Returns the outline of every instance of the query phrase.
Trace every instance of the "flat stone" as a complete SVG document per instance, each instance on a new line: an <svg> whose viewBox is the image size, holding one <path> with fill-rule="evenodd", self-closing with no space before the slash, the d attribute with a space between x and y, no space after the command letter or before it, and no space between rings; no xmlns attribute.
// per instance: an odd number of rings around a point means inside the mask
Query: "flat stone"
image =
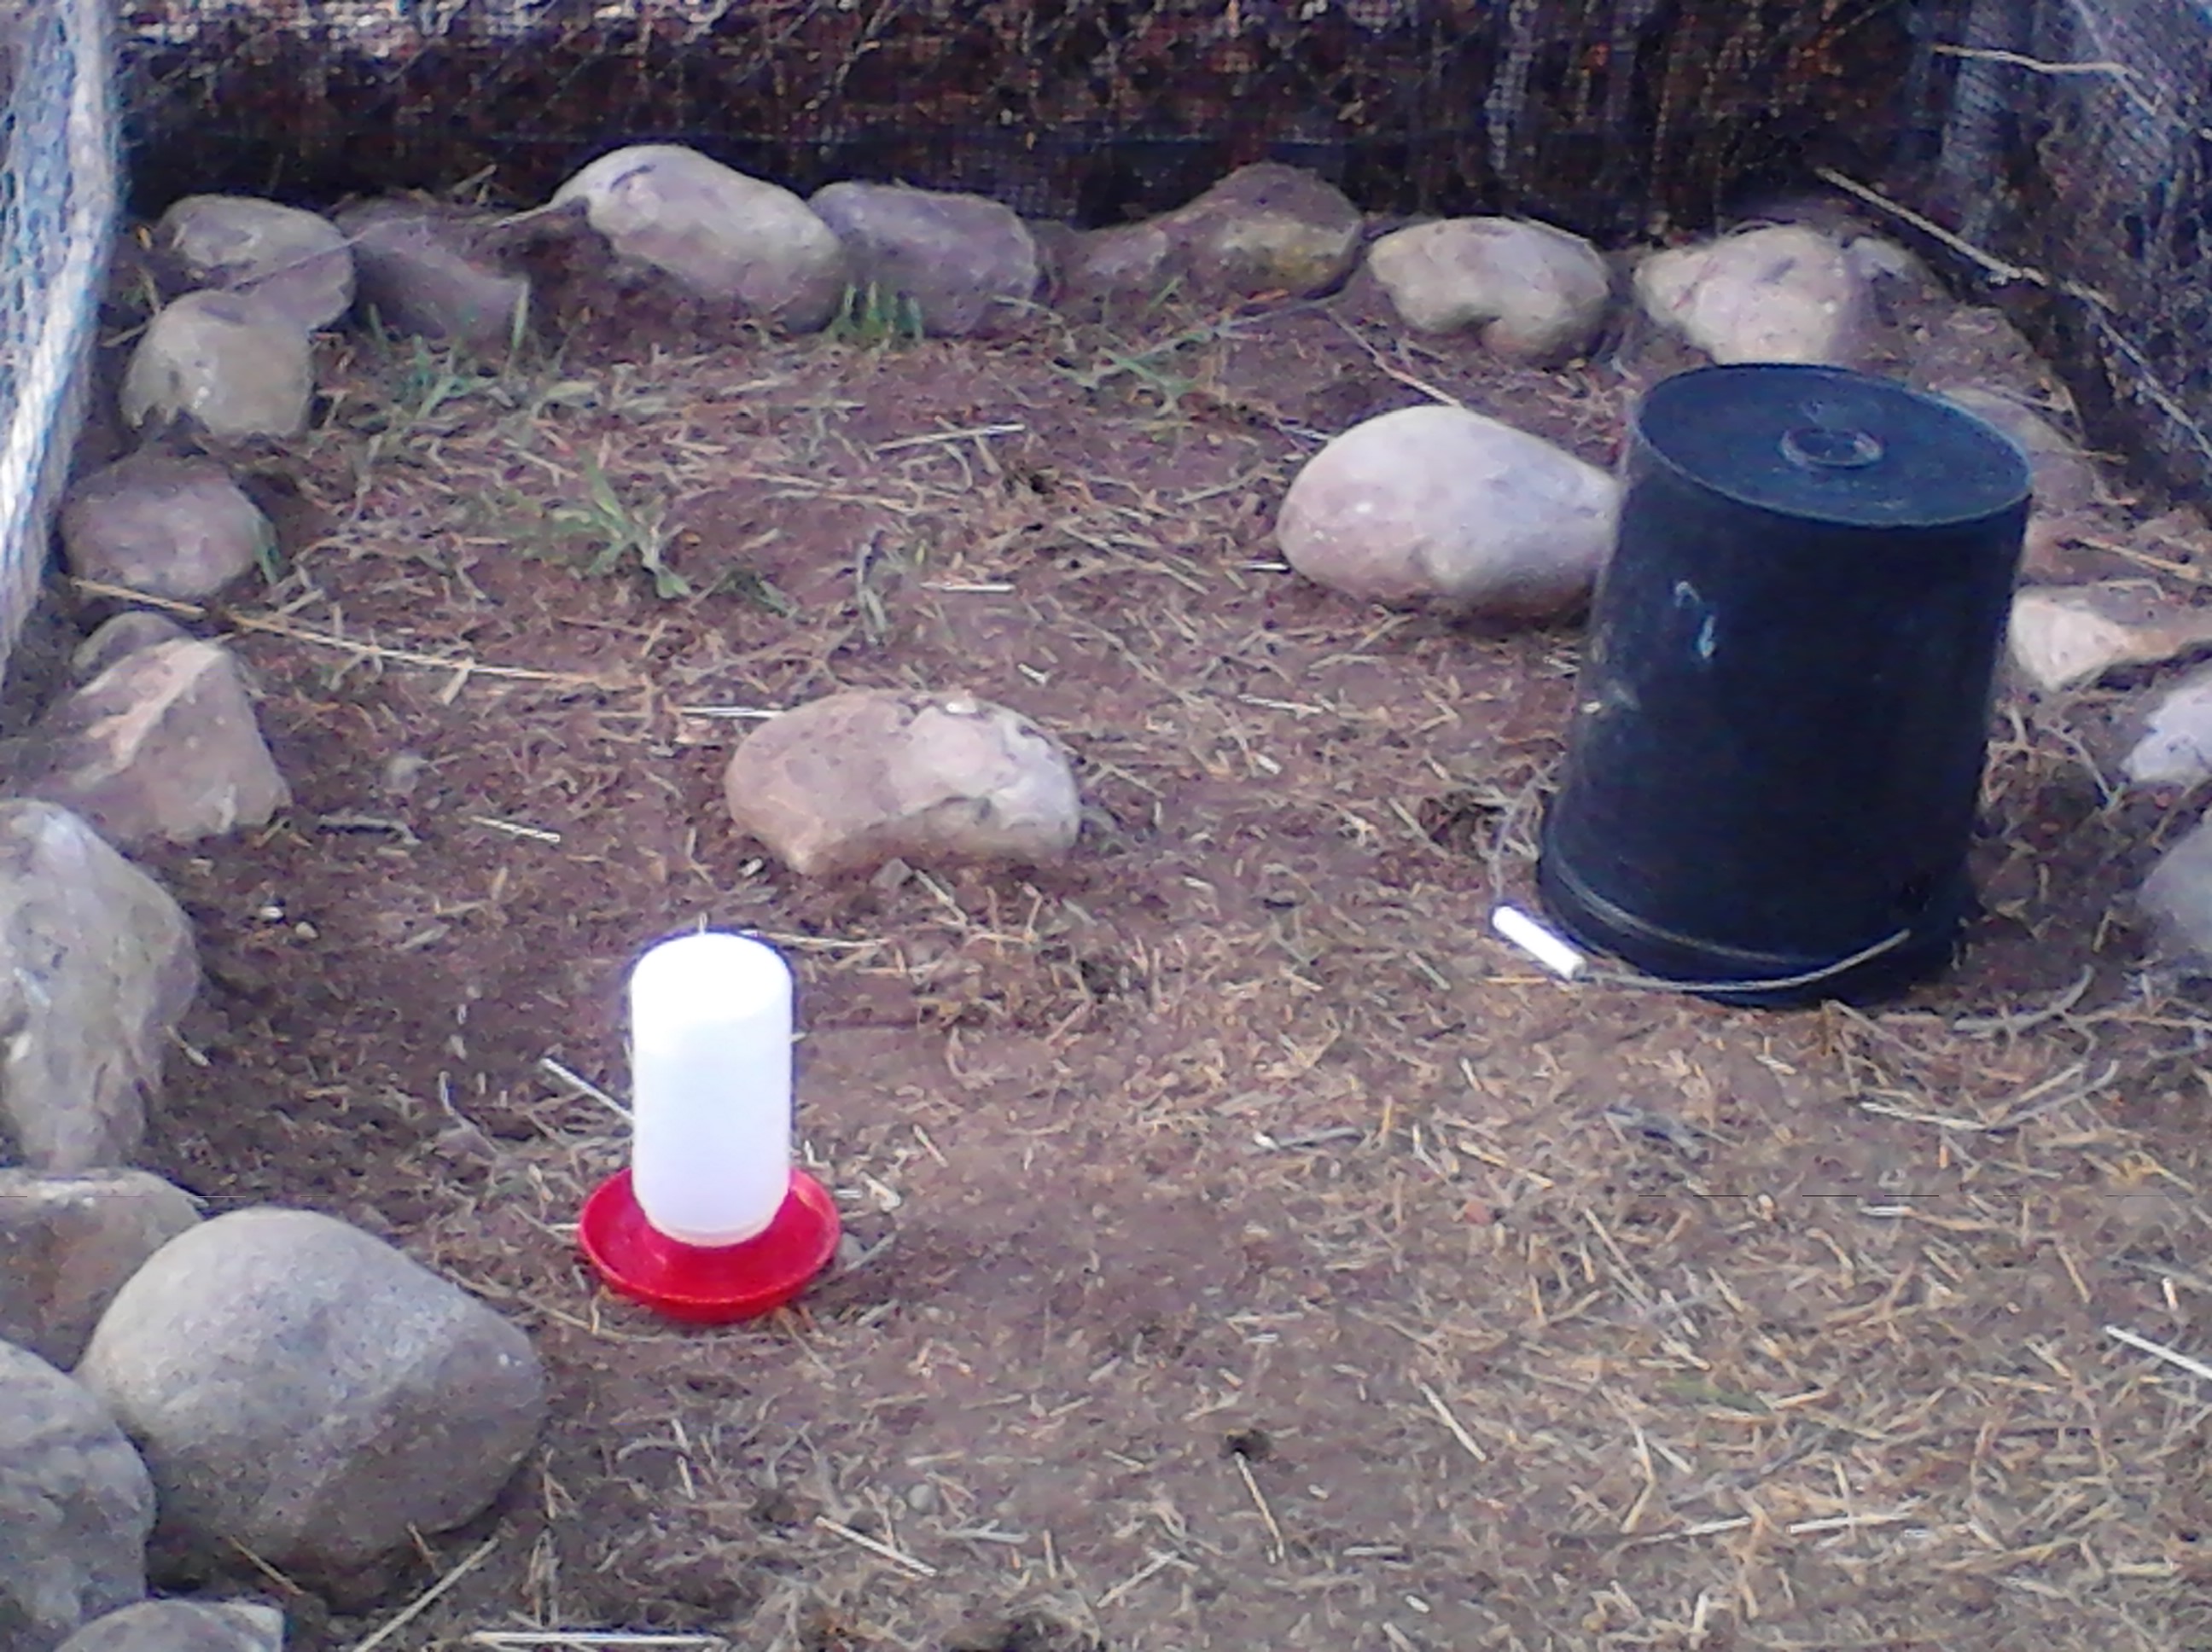
<svg viewBox="0 0 2212 1652"><path fill-rule="evenodd" d="M306 427L314 388L312 350L308 334L268 303L246 294L204 289L185 295L164 307L147 325L125 370L119 406L131 426L176 422L224 441L297 436Z"/></svg>
<svg viewBox="0 0 2212 1652"><path fill-rule="evenodd" d="M413 1541L473 1518L497 1496L537 1438L547 1409L544 1371L527 1336L496 1313L383 1242L321 1213L256 1207L221 1215L173 1239L123 1286L98 1326L77 1374L139 1443L160 1492L155 1549L164 1565L212 1559L241 1546L287 1572L313 1578L356 1572Z"/></svg>
<svg viewBox="0 0 2212 1652"><path fill-rule="evenodd" d="M2212 608L2186 607L2149 580L2117 580L2076 586L2024 586L2014 596L2008 630L2008 658L2030 684L2048 693L2081 686L2124 665L2160 663L2212 641Z"/></svg>
<svg viewBox="0 0 2212 1652"><path fill-rule="evenodd" d="M147 1095L157 1085L172 1030L198 992L200 975L193 932L182 910L161 886L111 847L85 821L51 804L18 799L0 802L0 1023L15 1030L0 1048L0 1117L18 1159L31 1169L62 1175L126 1164L143 1135Z"/></svg>
<svg viewBox="0 0 2212 1652"><path fill-rule="evenodd" d="M1069 761L1060 745L1020 714L967 695L853 689L811 702L765 723L739 745L726 772L725 794L735 823L802 876L872 872L894 859L921 867L963 860L1046 864L1066 857L1079 835L1081 799Z"/></svg>
<svg viewBox="0 0 2212 1652"><path fill-rule="evenodd" d="M2159 959L2198 974L2212 969L2212 818L2201 822L2164 853L2137 893L2137 905L2152 926Z"/></svg>
<svg viewBox="0 0 2212 1652"><path fill-rule="evenodd" d="M0 1337L64 1369L75 1365L96 1321L116 1291L161 1246L200 1220L191 1197L158 1176L134 1169L61 1176L0 1167Z"/></svg>
<svg viewBox="0 0 2212 1652"><path fill-rule="evenodd" d="M141 1601L88 1623L65 1642L57 1652L282 1652L284 1637L284 1616L279 1608L255 1602L214 1603L178 1599Z"/></svg>
<svg viewBox="0 0 2212 1652"><path fill-rule="evenodd" d="M836 313L852 277L848 258L837 234L795 194L775 184L747 176L682 145L648 144L619 149L591 162L556 191L550 206L582 202L590 227L605 238L619 258L659 270L696 298L722 305L792 333L817 331Z"/></svg>
<svg viewBox="0 0 2212 1652"><path fill-rule="evenodd" d="M345 313L354 299L355 260L342 231L319 214L253 197L199 195L180 199L164 214L155 231L156 242L171 254L196 286L222 288L258 296L304 332L328 327Z"/></svg>
<svg viewBox="0 0 2212 1652"><path fill-rule="evenodd" d="M155 1521L154 1490L146 1468L106 1408L94 1396L33 1353L0 1341L0 1652L50 1652L81 1626L145 1595L148 1535Z"/></svg>
<svg viewBox="0 0 2212 1652"><path fill-rule="evenodd" d="M353 241L360 302L384 326L399 334L460 345L495 360L508 353L527 310L532 289L527 279L505 269L477 249L477 234L489 218L407 198L388 198L360 203L339 214L338 224Z"/></svg>
<svg viewBox="0 0 2212 1652"><path fill-rule="evenodd" d="M1648 315L1720 363L1786 362L1853 366L1865 355L1872 300L1862 270L1837 240L1809 227L1783 225L1749 230L1705 243L1652 254L1638 267L1634 288Z"/></svg>
<svg viewBox="0 0 2212 1652"><path fill-rule="evenodd" d="M1393 606L1433 605L1449 611L1510 622L1561 616L1585 603L1613 542L1620 489L1613 476L1528 433L1466 409L1433 404L1404 409L1367 421L1340 435L1305 464L1285 494L1276 534L1285 557L1301 575L1357 599Z"/></svg>
<svg viewBox="0 0 2212 1652"><path fill-rule="evenodd" d="M940 337L1005 333L1026 318L1042 282L1038 247L1027 226L1010 209L981 196L929 191L891 185L840 181L818 191L807 204L837 235L845 249L856 287L874 289L892 303L910 307L921 331Z"/></svg>
<svg viewBox="0 0 2212 1652"><path fill-rule="evenodd" d="M289 801L289 791L264 741L243 674L229 651L212 641L188 640L158 644L131 652L56 704L33 730L18 791L64 805L82 815L119 847L195 841L265 824Z"/></svg>
<svg viewBox="0 0 2212 1652"><path fill-rule="evenodd" d="M2151 787L2192 787L2212 777L2212 666L2197 670L2167 689L2154 701L2145 717L2142 735L2122 762L2123 773L2132 785Z"/></svg>
<svg viewBox="0 0 2212 1652"><path fill-rule="evenodd" d="M1612 270L1593 246L1582 238L1540 222L1502 217L1468 217L1413 226L1382 237L1368 251L1369 265L1407 327L1434 335L1474 330L1487 349L1507 359L1534 363L1556 362L1583 353L1593 343L1606 321L1612 295Z"/></svg>
<svg viewBox="0 0 2212 1652"><path fill-rule="evenodd" d="M273 557L276 541L273 525L222 465L210 459L140 452L92 473L74 488L64 502L60 525L65 558L75 575L161 598L195 602L212 596Z"/></svg>

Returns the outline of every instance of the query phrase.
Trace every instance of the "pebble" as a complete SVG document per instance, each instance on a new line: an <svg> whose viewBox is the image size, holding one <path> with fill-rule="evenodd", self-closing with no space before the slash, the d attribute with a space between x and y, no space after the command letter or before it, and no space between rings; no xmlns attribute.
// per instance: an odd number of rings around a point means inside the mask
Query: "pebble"
<svg viewBox="0 0 2212 1652"><path fill-rule="evenodd" d="M356 1572L415 1541L473 1518L498 1494L537 1438L547 1409L544 1373L527 1336L495 1312L385 1242L321 1213L254 1207L214 1218L168 1242L121 1289L97 1327L77 1374L138 1442L161 1493L156 1553L180 1564L234 1555L240 1546L272 1566L307 1577Z"/></svg>
<svg viewBox="0 0 2212 1652"><path fill-rule="evenodd" d="M842 300L853 275L839 237L799 197L779 185L745 175L682 145L648 144L619 149L592 161L560 186L550 204L581 203L590 226L605 238L619 258L662 272L697 299L723 304L790 332L814 332L830 321Z"/></svg>
<svg viewBox="0 0 2212 1652"><path fill-rule="evenodd" d="M155 1493L147 1469L109 1413L94 1396L33 1353L0 1341L0 1652L51 1652L82 1625L142 1599L146 1593L148 1538L155 1519Z"/></svg>
<svg viewBox="0 0 2212 1652"><path fill-rule="evenodd" d="M1369 265L1407 326L1434 335L1475 329L1485 348L1503 358L1536 364L1556 363L1589 349L1606 321L1612 293L1611 269L1592 245L1582 238L1543 223L1503 217L1470 217L1413 226L1381 237L1368 251Z"/></svg>
<svg viewBox="0 0 2212 1652"><path fill-rule="evenodd" d="M1528 433L1469 410L1427 404L1382 415L1340 434L1308 461L1293 481L1282 503L1276 535L1287 561L1304 577L1359 600L1390 605L1435 604L1449 611L1502 620L1543 620L1564 615L1585 603L1613 542L1620 487L1612 475Z"/></svg>
<svg viewBox="0 0 2212 1652"><path fill-rule="evenodd" d="M1701 244L1651 254L1638 266L1633 280L1636 295L1651 319L1675 332L1719 364L1784 362L1857 366L1865 353L1871 309L1868 283L1861 269L1835 240L1808 227L1784 225L1749 230Z"/></svg>
<svg viewBox="0 0 2212 1652"><path fill-rule="evenodd" d="M143 1138L148 1095L157 1086L173 1029L198 993L201 980L194 933L183 911L162 886L112 847L83 819L49 803L16 799L0 802L0 1023L15 1030L0 1047L0 1117L18 1161L33 1171L72 1174L126 1164Z"/></svg>
<svg viewBox="0 0 2212 1652"><path fill-rule="evenodd" d="M725 773L726 799L737 826L803 876L872 872L894 858L923 868L961 860L1049 864L1072 851L1080 828L1080 795L1069 760L1060 744L1020 714L967 695L854 689L817 700L765 723L738 746Z"/></svg>

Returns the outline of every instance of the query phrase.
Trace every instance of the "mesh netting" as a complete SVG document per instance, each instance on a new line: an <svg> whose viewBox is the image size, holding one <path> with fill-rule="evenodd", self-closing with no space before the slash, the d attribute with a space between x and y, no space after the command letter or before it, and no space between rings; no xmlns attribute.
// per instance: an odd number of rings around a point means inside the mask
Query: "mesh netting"
<svg viewBox="0 0 2212 1652"><path fill-rule="evenodd" d="M1611 241L1710 223L1729 203L1831 167L1871 182L1952 238L1955 270L1987 285L2069 376L2094 431L2146 461L2150 477L2194 490L2212 483L2212 295L2200 278L2212 212L2212 0L139 0L125 8L121 52L136 204L151 211L187 191L240 190L313 203L350 193L489 179L509 200L534 201L591 155L625 142L681 141L802 191L836 178L889 179L987 192L1030 215L1097 223L1180 203L1238 164L1268 157L1314 167L1373 210L1525 210ZM9 390L0 641L19 625L70 419L69 370L84 340L109 196L100 0L0 0L19 35L0 207L0 380Z"/></svg>
<svg viewBox="0 0 2212 1652"><path fill-rule="evenodd" d="M2205 282L2212 248L2212 4L2206 0L1975 0L1949 56L1957 71L1940 155L1928 174L1906 181L1926 209L1969 245L1961 262L1999 296L2068 375L2091 428L2139 460L2146 474L2180 493L2201 495L2212 483L2212 297Z"/></svg>
<svg viewBox="0 0 2212 1652"><path fill-rule="evenodd" d="M3 665L32 610L45 568L53 515L80 422L83 371L93 335L118 205L110 19L106 0L0 0L0 76L4 76L4 106L0 106L0 666Z"/></svg>

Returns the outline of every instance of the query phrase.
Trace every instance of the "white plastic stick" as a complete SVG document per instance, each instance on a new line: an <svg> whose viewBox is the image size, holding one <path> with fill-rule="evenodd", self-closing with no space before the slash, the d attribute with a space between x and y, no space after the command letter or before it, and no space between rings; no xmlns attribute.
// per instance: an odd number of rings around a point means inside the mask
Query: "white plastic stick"
<svg viewBox="0 0 2212 1652"><path fill-rule="evenodd" d="M1499 935L1530 956L1543 967L1565 979L1572 980L1586 964L1585 957L1564 939L1516 908L1501 905L1492 912L1492 926Z"/></svg>
<svg viewBox="0 0 2212 1652"><path fill-rule="evenodd" d="M733 934L708 932L684 936L653 948L635 967L629 982L633 1124L632 1186L637 1202L654 1230L681 1243L706 1247L737 1244L765 1230L787 1196L790 1177L793 1076L793 986L789 969L778 952L758 942Z"/></svg>

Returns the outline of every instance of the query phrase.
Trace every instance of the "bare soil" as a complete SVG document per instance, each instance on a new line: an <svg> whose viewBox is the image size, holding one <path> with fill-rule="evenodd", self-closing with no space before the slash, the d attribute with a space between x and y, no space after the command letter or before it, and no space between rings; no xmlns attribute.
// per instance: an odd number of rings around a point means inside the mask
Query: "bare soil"
<svg viewBox="0 0 2212 1652"><path fill-rule="evenodd" d="M1287 574L1268 535L1284 483L1327 434L1429 394L1455 397L1609 461L1637 387L1677 361L1638 337L1559 374L1502 369L1471 345L1406 345L1362 288L1328 303L1137 316L990 346L844 338L647 348L493 368L409 343L333 342L319 434L258 470L293 546L284 583L197 620L250 661L297 806L268 832L159 860L202 932L212 983L160 1112L156 1166L222 1208L268 1200L325 1210L387 1236L531 1329L552 1371L554 1419L502 1506L377 1577L309 1586L244 1557L220 1583L283 1600L300 1648L604 1644L961 1652L1159 1649L2164 1649L2212 1645L2212 1498L2204 1384L2106 1330L2203 1352L2208 1292L2203 1005L2147 974L2122 898L2184 811L2114 798L2091 738L2112 698L2002 708L1978 858L1990 907L1955 974L1892 1009L1771 1013L1548 978L1490 936L1495 900L1523 900L1577 659L1574 632L1499 634L1357 608ZM772 1322L710 1333L672 1327L603 1292L574 1254L578 1204L622 1159L620 985L646 944L702 922L774 937L801 971L804 1151L840 1200L852 1238L840 1270ZM751 717L847 685L961 687L1024 710L1069 742L1094 809L1082 853L1066 866L806 884L732 832L719 774ZM1929 377L1978 363L2032 390L2034 365L1986 314L1931 304L1899 313L1899 361ZM656 592L650 548L690 592Z"/></svg>

